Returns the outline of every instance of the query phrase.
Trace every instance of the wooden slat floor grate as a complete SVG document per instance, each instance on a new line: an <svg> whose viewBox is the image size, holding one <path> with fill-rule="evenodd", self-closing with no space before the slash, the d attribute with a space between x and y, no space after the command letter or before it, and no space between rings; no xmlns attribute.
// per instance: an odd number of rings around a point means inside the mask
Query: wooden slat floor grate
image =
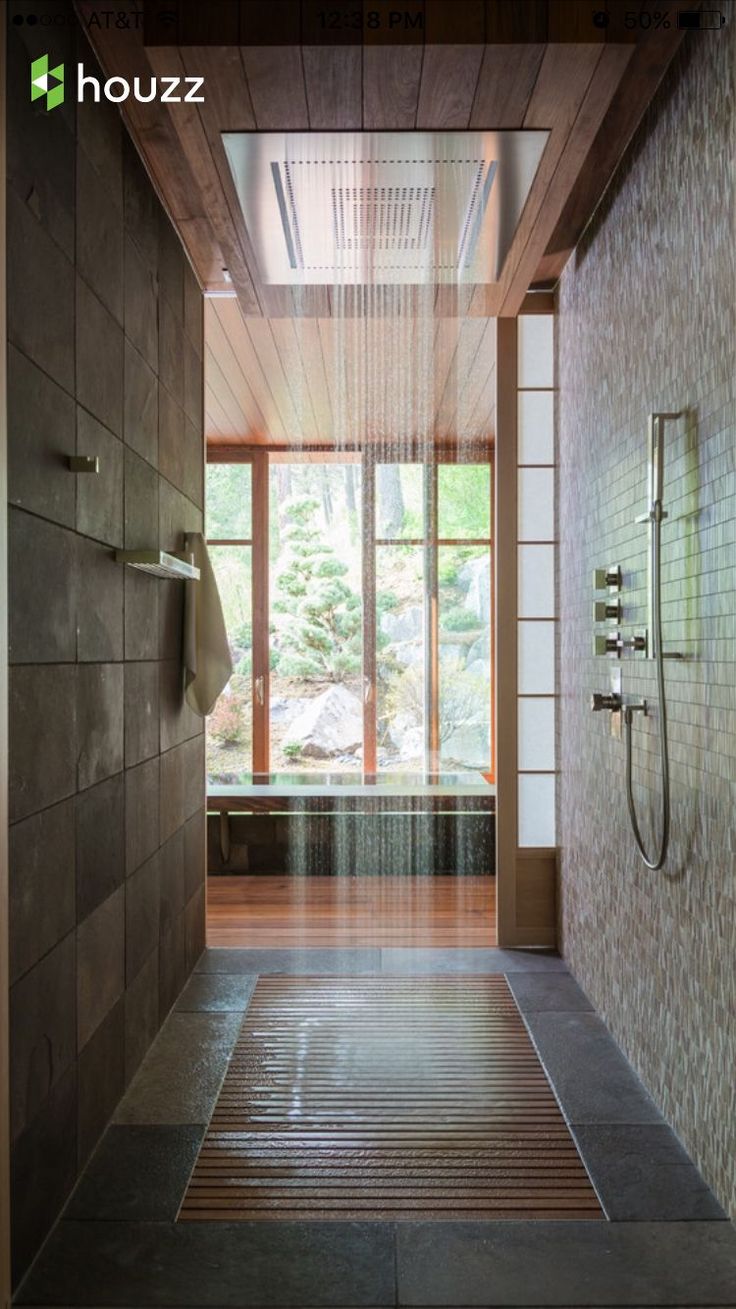
<svg viewBox="0 0 736 1309"><path fill-rule="evenodd" d="M179 1214L179 1220L404 1219L602 1219L601 1207L503 975L345 978L265 977L258 981Z"/></svg>

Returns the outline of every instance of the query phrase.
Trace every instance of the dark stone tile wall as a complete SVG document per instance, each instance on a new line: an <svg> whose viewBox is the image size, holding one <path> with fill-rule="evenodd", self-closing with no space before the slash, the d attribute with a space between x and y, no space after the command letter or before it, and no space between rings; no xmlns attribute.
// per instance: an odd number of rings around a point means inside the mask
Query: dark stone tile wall
<svg viewBox="0 0 736 1309"><path fill-rule="evenodd" d="M183 704L181 677L182 583L153 580L114 563L115 547L181 547L183 531L201 529L203 497L202 294L114 106L68 102L51 114L27 97L28 61L48 49L49 28L9 24L8 232L11 747L11 1013L14 1276L18 1279L41 1242L204 946L204 760L202 724ZM65 23L54 23L52 54L93 67L94 60L68 4ZM100 475L73 475L65 462L72 453L99 455Z"/></svg>
<svg viewBox="0 0 736 1309"><path fill-rule="evenodd" d="M727 5L728 26L712 38L689 37L668 74L588 232L562 278L559 294L559 472L561 668L560 814L562 947L573 971L725 1207L736 1215L736 1024L736 876L736 463L736 370L733 153L736 9ZM621 563L626 633L646 624L647 532L634 518L646 510L646 418L651 411L686 409L686 420L666 425L663 593L665 649L685 651L687 660L666 664L672 791L672 848L664 871L652 873L638 859L626 808L624 743L609 736L607 715L588 710L590 692L609 689L609 662L593 656L593 567ZM648 843L660 828L659 707L653 663L627 660L621 665L625 698L647 697L653 712L635 725L635 794Z"/></svg>

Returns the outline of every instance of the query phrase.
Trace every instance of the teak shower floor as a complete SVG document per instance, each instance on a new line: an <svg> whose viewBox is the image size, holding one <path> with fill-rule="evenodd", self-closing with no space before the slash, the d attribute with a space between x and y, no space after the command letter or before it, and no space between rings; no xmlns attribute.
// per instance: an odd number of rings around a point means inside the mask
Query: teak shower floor
<svg viewBox="0 0 736 1309"><path fill-rule="evenodd" d="M207 937L210 947L238 947L291 948L365 946L433 947L487 947L496 945L495 877L414 876L304 877L259 875L217 876L208 878Z"/></svg>
<svg viewBox="0 0 736 1309"><path fill-rule="evenodd" d="M602 1210L504 977L449 976L336 978L260 977L179 1214L179 1220L404 1219L601 1219Z"/></svg>

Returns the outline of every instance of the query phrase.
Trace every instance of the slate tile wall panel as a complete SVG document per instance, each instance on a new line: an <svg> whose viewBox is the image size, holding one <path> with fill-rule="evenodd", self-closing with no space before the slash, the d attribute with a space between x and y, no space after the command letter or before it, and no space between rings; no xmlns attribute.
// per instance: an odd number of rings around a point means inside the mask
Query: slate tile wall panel
<svg viewBox="0 0 736 1309"><path fill-rule="evenodd" d="M736 931L736 477L734 197L733 168L736 13L730 4L727 27L713 40L688 39L653 103L597 215L561 280L558 323L561 690L561 924L563 949L576 975L725 1207L736 1215L736 975L733 950ZM663 598L666 647L690 656L666 665L672 792L671 853L664 871L652 874L638 859L626 811L624 745L608 734L607 715L589 713L590 692L609 689L609 663L592 655L592 569L615 562L623 566L626 633L646 624L646 528L633 522L646 508L646 431L649 412L687 410L686 420L666 428ZM653 663L627 661L622 665L625 697L649 699L654 711L635 725L635 794L648 843L659 828L661 778L658 754L658 701Z"/></svg>
<svg viewBox="0 0 736 1309"><path fill-rule="evenodd" d="M199 288L115 107L105 103L76 106L71 96L52 115L26 95L29 60L47 51L46 28L9 25L8 155L10 616L11 658L11 898L13 1201L15 1276L22 1276L193 965L203 945L204 857L194 829L203 822L202 723L184 707L180 674L182 585L152 580L114 563L115 547L180 546L182 533L202 527L202 298ZM68 23L54 26L59 56L94 70L94 58L67 4ZM72 475L66 460L74 453L99 455L99 475ZM161 826L160 775L164 775L164 832Z"/></svg>

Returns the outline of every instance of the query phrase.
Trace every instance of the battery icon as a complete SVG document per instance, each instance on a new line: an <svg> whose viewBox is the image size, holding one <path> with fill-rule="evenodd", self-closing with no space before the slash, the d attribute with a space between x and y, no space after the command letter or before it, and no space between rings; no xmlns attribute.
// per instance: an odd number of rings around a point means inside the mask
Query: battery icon
<svg viewBox="0 0 736 1309"><path fill-rule="evenodd" d="M727 21L725 15L715 10L682 10L677 13L677 28L691 30L717 30L723 27Z"/></svg>

